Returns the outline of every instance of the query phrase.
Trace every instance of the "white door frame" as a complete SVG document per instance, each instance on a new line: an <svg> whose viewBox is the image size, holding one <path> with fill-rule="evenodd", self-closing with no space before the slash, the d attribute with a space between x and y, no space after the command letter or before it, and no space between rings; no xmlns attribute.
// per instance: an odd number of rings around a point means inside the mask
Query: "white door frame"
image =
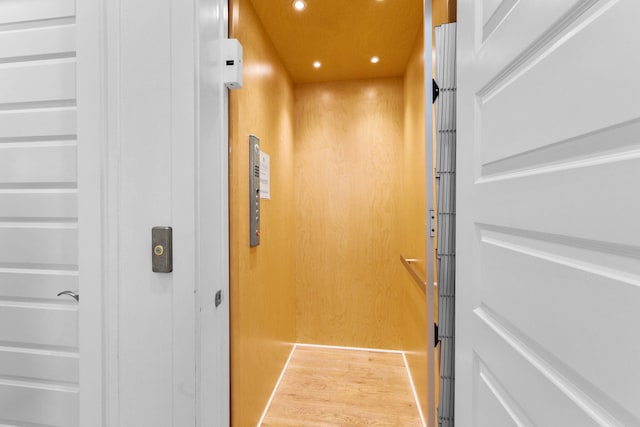
<svg viewBox="0 0 640 427"><path fill-rule="evenodd" d="M79 377L80 385L79 426L104 426L106 421L105 414L105 387L109 385L105 377L106 324L105 320L106 258L106 208L105 191L107 158L106 154L106 94L104 5L102 0L79 0L77 4L77 98L78 166L79 252L79 277L81 300L79 307L79 346L80 360Z"/></svg>
<svg viewBox="0 0 640 427"><path fill-rule="evenodd" d="M198 294L196 323L196 423L198 427L230 425L229 318L229 174L228 91L222 83L223 77L221 40L228 38L228 0L198 0L196 7L197 24L196 29L196 125L196 168L198 187L196 191L196 277ZM221 290L222 300L217 306L215 294Z"/></svg>

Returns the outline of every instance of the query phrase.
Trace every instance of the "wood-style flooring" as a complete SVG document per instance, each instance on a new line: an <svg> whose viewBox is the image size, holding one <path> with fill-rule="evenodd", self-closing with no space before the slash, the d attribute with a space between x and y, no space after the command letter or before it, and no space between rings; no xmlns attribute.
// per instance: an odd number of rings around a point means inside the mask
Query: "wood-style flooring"
<svg viewBox="0 0 640 427"><path fill-rule="evenodd" d="M404 426L423 426L402 353L297 345L294 350L280 383L267 410L261 425L265 427L280 426Z"/></svg>

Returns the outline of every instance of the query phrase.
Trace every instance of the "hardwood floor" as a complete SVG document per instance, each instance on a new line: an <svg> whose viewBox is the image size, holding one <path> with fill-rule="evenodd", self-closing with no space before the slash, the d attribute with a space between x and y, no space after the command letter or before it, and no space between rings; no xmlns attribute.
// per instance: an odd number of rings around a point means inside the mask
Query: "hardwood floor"
<svg viewBox="0 0 640 427"><path fill-rule="evenodd" d="M423 426L416 403L402 354L398 353L297 345L294 351L261 425L265 427L282 426L400 426Z"/></svg>

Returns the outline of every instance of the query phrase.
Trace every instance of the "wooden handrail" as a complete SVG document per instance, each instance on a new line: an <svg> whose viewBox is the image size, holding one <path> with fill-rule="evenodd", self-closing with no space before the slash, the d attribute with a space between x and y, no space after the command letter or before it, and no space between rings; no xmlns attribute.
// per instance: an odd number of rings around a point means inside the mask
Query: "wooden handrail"
<svg viewBox="0 0 640 427"><path fill-rule="evenodd" d="M422 291L426 294L426 290L427 286L426 280L423 280L416 271L412 264L414 262L419 261L415 259L408 259L401 255L400 254L400 259L402 263L408 271L414 280L419 286Z"/></svg>

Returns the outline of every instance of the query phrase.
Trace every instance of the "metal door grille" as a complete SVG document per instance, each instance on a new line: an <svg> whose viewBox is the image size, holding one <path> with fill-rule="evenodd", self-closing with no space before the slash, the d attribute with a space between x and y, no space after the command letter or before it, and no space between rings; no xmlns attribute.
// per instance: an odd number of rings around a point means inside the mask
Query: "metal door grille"
<svg viewBox="0 0 640 427"><path fill-rule="evenodd" d="M455 343L454 339L455 325L455 207L456 189L456 23L435 27L436 55L436 81L440 88L439 96L436 102L436 151L437 241L439 312L439 335L441 356L440 361L440 397L438 409L439 427L454 427L454 381Z"/></svg>

